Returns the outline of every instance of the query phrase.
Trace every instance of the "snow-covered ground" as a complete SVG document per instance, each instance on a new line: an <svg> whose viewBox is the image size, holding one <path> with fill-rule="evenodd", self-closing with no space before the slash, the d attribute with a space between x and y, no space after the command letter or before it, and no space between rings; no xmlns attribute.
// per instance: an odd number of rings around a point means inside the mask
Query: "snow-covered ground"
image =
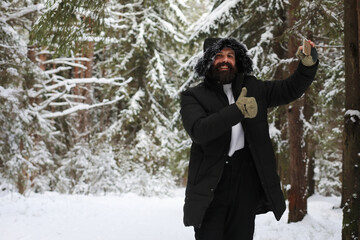
<svg viewBox="0 0 360 240"><path fill-rule="evenodd" d="M184 189L175 190L174 196L161 198L157 197L142 197L132 194L128 194L120 196L99 196L63 195L56 193L32 194L26 197L14 193L0 194L0 240L7 240L96 240L181 240L193 240L193 228L185 228L182 224L182 210ZM287 211L278 223L271 213L258 216L256 220L255 240L336 240L341 239L341 233L342 211L338 207L340 203L340 197L330 197L314 196L308 199L308 214L302 222L287 224Z"/></svg>

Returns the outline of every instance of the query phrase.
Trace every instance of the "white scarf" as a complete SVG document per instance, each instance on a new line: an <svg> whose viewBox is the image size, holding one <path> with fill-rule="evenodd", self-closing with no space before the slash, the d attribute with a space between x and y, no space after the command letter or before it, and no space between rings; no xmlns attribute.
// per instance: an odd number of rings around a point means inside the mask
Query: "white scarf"
<svg viewBox="0 0 360 240"><path fill-rule="evenodd" d="M243 127L242 126L240 122L238 123L232 127L231 138L230 146L228 154L228 156L232 156L234 152L240 149L244 148L244 144L245 140ZM231 104L235 103L234 98L232 91L232 85L231 83L229 84L225 84L223 85L223 89L229 101L229 104Z"/></svg>

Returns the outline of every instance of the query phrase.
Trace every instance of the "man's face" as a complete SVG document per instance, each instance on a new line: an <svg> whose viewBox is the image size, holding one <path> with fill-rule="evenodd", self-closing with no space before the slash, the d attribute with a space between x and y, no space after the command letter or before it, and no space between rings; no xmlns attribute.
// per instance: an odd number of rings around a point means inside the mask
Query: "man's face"
<svg viewBox="0 0 360 240"><path fill-rule="evenodd" d="M216 79L218 81L223 84L227 84L232 82L236 75L237 71L236 63L235 58L235 52L230 48L225 48L220 51L220 52L216 54L214 61L212 65L211 70L212 77Z"/></svg>

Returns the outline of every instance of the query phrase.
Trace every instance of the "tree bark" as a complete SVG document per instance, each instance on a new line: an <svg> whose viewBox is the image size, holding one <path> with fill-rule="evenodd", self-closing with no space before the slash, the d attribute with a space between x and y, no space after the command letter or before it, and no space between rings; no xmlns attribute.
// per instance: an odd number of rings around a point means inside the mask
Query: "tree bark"
<svg viewBox="0 0 360 240"><path fill-rule="evenodd" d="M289 106L288 114L289 130L290 152L290 183L291 187L290 189L288 198L289 202L289 217L288 222L297 222L302 220L307 213L307 192L306 169L306 164L304 147L303 124L302 120L300 118L300 112L303 105L303 101L297 100Z"/></svg>
<svg viewBox="0 0 360 240"><path fill-rule="evenodd" d="M94 51L94 42L89 42L86 49L83 49L82 56L90 59L90 61L85 61L81 63L86 67L85 71L84 69L78 70L80 69L75 69L74 75L81 78L92 78L92 70ZM90 123L90 115L89 111L82 110L77 113L78 117L75 121L76 128L79 135L75 136L75 142L81 139L85 139L88 140L88 134ZM92 88L91 84L85 84L81 86L76 86L74 89L74 94L85 97L85 99L80 101L86 104L91 104L92 100Z"/></svg>
<svg viewBox="0 0 360 240"><path fill-rule="evenodd" d="M281 180L282 186L282 191L287 199L287 187L290 183L289 164L289 157L288 148L277 146L276 152L277 168L278 174ZM281 106L277 108L276 113L275 127L282 132L280 137L281 141L287 141L288 139L287 116L286 117L287 107L285 106ZM282 11L278 11L278 17L282 20L282 24L279 24L275 26L274 34L275 38L273 39L279 39L279 36L283 35L287 28L286 14L286 10ZM283 59L287 57L287 51L281 46L281 42L278 40L273 43L273 50L275 54L280 58L278 59ZM274 75L274 79L284 79L288 76L288 72L282 64L276 70Z"/></svg>
<svg viewBox="0 0 360 240"><path fill-rule="evenodd" d="M307 192L306 169L306 164L304 146L303 122L300 118L300 112L304 105L303 100L297 100L289 105L287 116L288 116L289 130L290 154L290 182L291 186L288 197L289 203L289 215L288 222L297 222L302 220L307 213ZM289 27L293 26L296 20L296 12L299 8L300 0L291 0L289 8ZM299 45L299 44L295 36L291 36L289 40L288 49L289 57L294 57ZM291 72L295 71L297 65L296 61L289 66Z"/></svg>
<svg viewBox="0 0 360 240"><path fill-rule="evenodd" d="M314 138L311 132L308 131L305 135L305 157L307 161L307 170L308 196L309 196L313 195L315 191L314 168L315 148L316 143ZM312 93L311 89L308 89L305 94L304 97L304 107L303 112L305 121L309 123L314 112L314 104L315 104L312 98Z"/></svg>
<svg viewBox="0 0 360 240"><path fill-rule="evenodd" d="M360 23L360 0L347 0L344 4L344 23L345 27L344 32L345 58L345 108L346 112L344 122L344 139L343 162L343 186L342 193L343 217L342 240L356 240L360 239L360 93L359 55Z"/></svg>
<svg viewBox="0 0 360 240"><path fill-rule="evenodd" d="M315 155L316 149L315 151L316 141L312 133L313 132L307 131L307 134L305 134L305 157L307 161L307 176L308 190L307 195L308 197L314 194L315 192L315 187L314 172L315 162L314 164ZM303 112L304 118L306 122L310 123L310 122L315 110L314 108L315 104L314 97L314 92L311 87L305 92L304 99L304 105ZM309 30L307 34L307 39L312 40L313 40L313 33Z"/></svg>
<svg viewBox="0 0 360 240"><path fill-rule="evenodd" d="M46 65L42 62L45 62L47 59L47 55L43 53L41 54L39 54L40 63L40 67L44 72L46 69ZM42 47L41 50L45 50L46 48L47 47Z"/></svg>

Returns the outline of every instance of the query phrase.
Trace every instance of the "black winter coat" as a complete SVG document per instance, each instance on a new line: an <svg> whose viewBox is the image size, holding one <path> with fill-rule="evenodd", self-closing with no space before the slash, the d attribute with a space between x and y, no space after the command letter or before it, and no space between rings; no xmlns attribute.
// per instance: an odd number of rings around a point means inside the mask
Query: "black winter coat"
<svg viewBox="0 0 360 240"><path fill-rule="evenodd" d="M277 220L280 219L286 207L277 173L276 162L272 144L269 135L269 130L267 118L267 108L287 104L300 97L311 84L316 74L318 62L313 67L306 67L300 63L296 71L288 79L273 81L258 81L254 76L244 75L239 73L232 87L235 101L240 94L242 87L247 87L247 97L255 97L258 105L258 112L256 117L252 119L245 118L235 104L230 105L221 85L205 78L204 82L181 93L181 113L183 125L193 142L191 148L188 176L184 209L184 225L200 227L205 213L213 198L214 192L221 177L225 160L228 152L231 138L231 128L239 122L243 125L246 141L250 149L264 192L264 197L257 213L273 212Z"/></svg>

